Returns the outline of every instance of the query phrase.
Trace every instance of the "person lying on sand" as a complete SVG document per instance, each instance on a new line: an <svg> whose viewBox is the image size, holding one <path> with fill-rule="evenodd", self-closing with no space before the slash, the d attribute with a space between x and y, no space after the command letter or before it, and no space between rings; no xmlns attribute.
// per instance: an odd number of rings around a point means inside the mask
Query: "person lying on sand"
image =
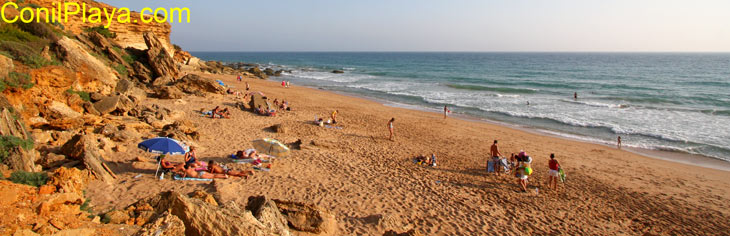
<svg viewBox="0 0 730 236"><path fill-rule="evenodd" d="M289 102L288 102L284 100L283 99L280 105L279 104L279 109L283 111L286 110L286 111L290 111L291 109L289 105Z"/></svg>
<svg viewBox="0 0 730 236"><path fill-rule="evenodd" d="M182 175L183 178L188 177L193 178L212 179L216 178L223 179L227 179L228 177L227 175L223 174L215 174L209 173L206 171L196 171L195 168L190 165L186 164L184 167L184 171Z"/></svg>
<svg viewBox="0 0 730 236"><path fill-rule="evenodd" d="M319 125L317 126L323 127L325 122L324 121L322 118L318 118L320 119L314 121L315 125Z"/></svg>
<svg viewBox="0 0 730 236"><path fill-rule="evenodd" d="M279 107L279 103L278 99L274 99L273 103L275 107Z"/></svg>
<svg viewBox="0 0 730 236"><path fill-rule="evenodd" d="M248 175L252 175L255 173L252 171L239 171L235 170L225 169L216 163L212 160L211 159L208 163L208 172L214 174L226 174L230 176L232 176L248 178Z"/></svg>
<svg viewBox="0 0 730 236"><path fill-rule="evenodd" d="M230 118L230 113L228 109L229 108L225 108L221 110L217 113L218 117L223 118Z"/></svg>
<svg viewBox="0 0 730 236"><path fill-rule="evenodd" d="M217 106L212 110L211 111L210 118L215 118L216 116L217 115L218 115L220 111L220 107L218 106Z"/></svg>

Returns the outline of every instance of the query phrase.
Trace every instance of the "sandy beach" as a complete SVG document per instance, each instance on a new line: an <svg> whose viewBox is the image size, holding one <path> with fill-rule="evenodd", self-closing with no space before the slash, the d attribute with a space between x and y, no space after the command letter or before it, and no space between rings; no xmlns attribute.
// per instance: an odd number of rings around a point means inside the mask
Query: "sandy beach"
<svg viewBox="0 0 730 236"><path fill-rule="evenodd" d="M526 234L623 235L727 235L730 227L730 172L652 158L606 146L547 136L493 124L450 118L444 120L441 114L387 106L374 101L298 86L283 88L279 82L245 78L253 91L263 91L269 98L289 101L293 111L280 112L276 117L265 117L235 108L236 97L232 95L187 96L180 100L145 99L142 104L154 104L185 113L184 117L197 125L202 138L194 143L202 160L215 160L231 166L250 169L246 165L229 164L228 155L249 148L252 140L268 137L288 143L301 139L304 143L302 150L294 150L291 156L276 160L271 172L256 171L250 179L234 178L209 182L158 180L153 178L156 165L149 154L137 149L134 143L128 143L127 151L110 158L110 166L120 178L114 187L92 182L87 191L96 212L121 209L141 198L171 189L186 193L196 190L209 191L223 204L231 201L244 205L251 194L316 204L336 215L339 235L379 235L389 228L400 232L413 228L427 235L522 235ZM520 191L515 176L487 174L485 168L489 147L494 139L499 140L501 152L506 155L524 150L532 157L534 170L526 194ZM549 153L554 153L567 173L567 181L556 191L547 189ZM232 119L213 119L201 116L197 111L202 108L211 109L217 105L232 110ZM313 125L314 116L327 118L334 109L339 110L337 130ZM435 168L416 165L410 160L418 154L437 153L439 163ZM221 80L241 91L246 86L234 76L199 74L207 78ZM387 121L395 117L395 141L388 141ZM288 128L288 133L274 133L267 128L280 123ZM149 158L148 162L133 162L136 157ZM182 156L172 156L173 161L182 162Z"/></svg>

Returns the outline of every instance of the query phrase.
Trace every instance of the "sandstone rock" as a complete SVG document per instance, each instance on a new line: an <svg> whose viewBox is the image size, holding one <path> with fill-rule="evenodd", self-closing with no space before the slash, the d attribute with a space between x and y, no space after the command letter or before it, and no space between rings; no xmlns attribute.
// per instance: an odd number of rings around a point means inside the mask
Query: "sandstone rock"
<svg viewBox="0 0 730 236"><path fill-rule="evenodd" d="M51 117L59 119L68 118L77 118L82 116L82 114L76 111L75 111L65 104L57 101L52 101L47 107L48 111L51 113Z"/></svg>
<svg viewBox="0 0 730 236"><path fill-rule="evenodd" d="M24 230L19 230L15 232L12 236L40 236L40 234L36 233L29 229L22 229Z"/></svg>
<svg viewBox="0 0 730 236"><path fill-rule="evenodd" d="M274 76L274 70L270 68L265 68L263 72L268 76Z"/></svg>
<svg viewBox="0 0 730 236"><path fill-rule="evenodd" d="M57 146L63 145L64 144L70 140L74 135L74 134L68 131L52 131L51 135L54 140L51 144Z"/></svg>
<svg viewBox="0 0 730 236"><path fill-rule="evenodd" d="M79 80L84 91L93 91L105 94L111 93L116 85L116 82L118 78L115 72L101 61L90 54L75 41L67 37L63 37L57 42L59 53L63 59L65 65L70 68L75 68L81 77Z"/></svg>
<svg viewBox="0 0 730 236"><path fill-rule="evenodd" d="M40 161L38 164L45 168L51 168L59 166L66 162L66 157L63 155L61 155L53 153L47 153Z"/></svg>
<svg viewBox="0 0 730 236"><path fill-rule="evenodd" d="M83 197L78 193L58 193L46 196L45 196L41 203L37 208L37 214L46 217L58 212L71 212L78 211L80 206L83 202Z"/></svg>
<svg viewBox="0 0 730 236"><path fill-rule="evenodd" d="M173 77L169 76L162 76L155 78L152 83L152 86L157 87L163 87L171 85L174 81Z"/></svg>
<svg viewBox="0 0 730 236"><path fill-rule="evenodd" d="M173 192L164 192L155 196L139 201L146 202L153 206L158 214L169 211L171 215L178 217L185 224L185 235L210 235L214 236L233 235L252 235L257 236L272 235L276 235L273 231L266 227L254 218L250 212L234 208L222 208L205 203L198 199L189 198L179 193ZM287 230L282 228L280 231ZM146 224L143 228L147 228Z"/></svg>
<svg viewBox="0 0 730 236"><path fill-rule="evenodd" d="M9 58L3 55L0 55L0 78L5 78L9 73L10 72L14 71L14 65L12 59Z"/></svg>
<svg viewBox="0 0 730 236"><path fill-rule="evenodd" d="M84 125L85 121L82 117L77 117L73 118L61 118L53 120L52 120L48 123L43 126L45 126L50 129L61 130L76 130L80 128Z"/></svg>
<svg viewBox="0 0 730 236"><path fill-rule="evenodd" d="M130 218L129 214L127 212L119 210L114 210L104 214L104 220L109 222L107 223L112 224L123 224L127 222Z"/></svg>
<svg viewBox="0 0 730 236"><path fill-rule="evenodd" d="M265 226L271 229L278 234L283 235L289 235L289 230L282 230L281 232L277 232L278 229L287 229L287 220L281 213L277 207L276 203L270 199L264 196L250 196L248 199L248 203L245 210L249 210L258 221L259 221Z"/></svg>
<svg viewBox="0 0 730 236"><path fill-rule="evenodd" d="M147 53L149 63L154 71L156 76L169 76L174 78L178 78L178 70L169 50L165 48L161 40L154 34L150 32L143 33L143 37L148 48Z"/></svg>
<svg viewBox="0 0 730 236"><path fill-rule="evenodd" d="M36 129L32 131L33 137L36 143L41 144L46 144L52 141L53 141L53 139L50 131L45 131L37 129Z"/></svg>
<svg viewBox="0 0 730 236"><path fill-rule="evenodd" d="M196 126L188 120L177 120L171 124L163 126L163 130L160 134L161 136L173 138L180 140L199 140L201 134L197 130Z"/></svg>
<svg viewBox="0 0 730 236"><path fill-rule="evenodd" d="M52 185L44 185L39 187L38 194L45 195L54 193L56 191L56 187Z"/></svg>
<svg viewBox="0 0 730 236"><path fill-rule="evenodd" d="M154 75L152 73L147 66L137 61L135 61L132 65L133 68L135 73L135 78L136 78L141 82L146 84L151 82Z"/></svg>
<svg viewBox="0 0 730 236"><path fill-rule="evenodd" d="M114 175L104 162L98 148L98 144L94 137L89 135L79 135L81 134L75 136L61 147L62 153L71 158L78 160L82 160L84 164L95 177L103 182L109 184L113 183L115 178Z"/></svg>
<svg viewBox="0 0 730 236"><path fill-rule="evenodd" d="M288 131L288 127L282 124L277 124L270 127L271 130L277 133L287 133Z"/></svg>
<svg viewBox="0 0 730 236"><path fill-rule="evenodd" d="M131 129L124 129L116 132L111 135L111 139L117 142L124 142L135 141L139 139L140 139L141 135L137 132Z"/></svg>
<svg viewBox="0 0 730 236"><path fill-rule="evenodd" d="M260 70L259 67L253 67L249 69L248 72L261 79L267 79L268 77L265 73Z"/></svg>
<svg viewBox="0 0 730 236"><path fill-rule="evenodd" d="M86 102L77 94L71 94L67 97L66 102L68 105L68 107L75 111L79 113L83 113L84 111L83 104Z"/></svg>
<svg viewBox="0 0 730 236"><path fill-rule="evenodd" d="M105 98L106 96L103 95L103 94L95 92L91 92L93 93L90 93L90 98L92 102L96 102L101 100Z"/></svg>
<svg viewBox="0 0 730 236"><path fill-rule="evenodd" d="M59 231L52 235L53 236L92 236L97 235L97 233L95 229L91 228L79 228L75 229L66 229Z"/></svg>
<svg viewBox="0 0 730 236"><path fill-rule="evenodd" d="M126 96L120 95L113 96L107 97L95 103L94 102L94 106L97 111L102 114L107 114L116 111L123 113L131 110L135 106L133 102Z"/></svg>
<svg viewBox="0 0 730 236"><path fill-rule="evenodd" d="M205 202L214 206L219 206L219 205L213 196L207 192L201 190L197 190L190 194L191 199L192 198L199 199Z"/></svg>
<svg viewBox="0 0 730 236"><path fill-rule="evenodd" d="M185 235L185 226L182 220L169 212L163 212L160 216L144 225L142 229L135 234L137 236L148 236L171 235L169 236L178 235Z"/></svg>
<svg viewBox="0 0 730 236"><path fill-rule="evenodd" d="M70 168L60 167L53 171L50 175L49 182L48 180L47 184L55 187L58 192L74 193L83 194L84 189L85 190L89 180L88 177L88 172L80 170L76 168Z"/></svg>
<svg viewBox="0 0 730 236"><path fill-rule="evenodd" d="M282 200L273 199L283 216L285 216L290 227L299 231L303 231L318 234L325 234L330 235L335 233L336 229L336 221L333 215L313 205Z"/></svg>
<svg viewBox="0 0 730 236"><path fill-rule="evenodd" d="M30 73L32 79L36 86L43 87L64 88L68 88L73 85L77 78L77 74L67 68L60 66L48 66L33 70Z"/></svg>
<svg viewBox="0 0 730 236"><path fill-rule="evenodd" d="M332 73L338 74L345 73L343 70L333 70Z"/></svg>
<svg viewBox="0 0 730 236"><path fill-rule="evenodd" d="M82 104L82 108L83 106L85 112L92 115L99 116L102 114L97 110L96 109L91 102L85 102Z"/></svg>
<svg viewBox="0 0 730 236"><path fill-rule="evenodd" d="M175 86L181 90L186 93L193 94L200 96L205 96L204 92L220 94L226 94L226 88L215 82L214 80L200 77L200 76L194 74L190 74L183 77L175 82Z"/></svg>
<svg viewBox="0 0 730 236"><path fill-rule="evenodd" d="M125 95L135 88L134 83L133 83L127 79L120 79L117 83L115 90L116 93Z"/></svg>
<svg viewBox="0 0 730 236"><path fill-rule="evenodd" d="M155 94L157 98L164 99L179 99L183 97L183 92L179 89L176 87L163 87L155 90Z"/></svg>

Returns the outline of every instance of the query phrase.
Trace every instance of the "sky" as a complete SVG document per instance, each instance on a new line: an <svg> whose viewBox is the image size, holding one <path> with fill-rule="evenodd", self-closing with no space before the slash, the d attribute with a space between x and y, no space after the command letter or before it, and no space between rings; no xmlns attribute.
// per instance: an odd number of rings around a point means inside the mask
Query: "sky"
<svg viewBox="0 0 730 236"><path fill-rule="evenodd" d="M730 1L726 0L466 0L370 0L366 1L344 0L212 0L100 0L112 5L139 11L144 7L156 8L187 7L191 10L190 23L173 23L171 41L189 51L503 51L528 52L730 52Z"/></svg>

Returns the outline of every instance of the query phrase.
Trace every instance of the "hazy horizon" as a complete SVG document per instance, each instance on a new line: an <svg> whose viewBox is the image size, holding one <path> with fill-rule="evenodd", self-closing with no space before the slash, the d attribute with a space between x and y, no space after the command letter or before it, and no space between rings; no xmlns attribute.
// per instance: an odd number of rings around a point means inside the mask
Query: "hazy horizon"
<svg viewBox="0 0 730 236"><path fill-rule="evenodd" d="M363 2L325 0L301 1L292 0L272 1L235 1L199 2L120 0L101 0L112 5L139 10L143 7L188 7L191 11L191 23L173 23L171 41L190 51L243 52L658 52L662 53L685 52L695 53L730 52L730 1L710 0L688 2L679 0L661 1L657 0L639 1L619 0L615 1L579 0L535 1L521 0L511 1L469 0L454 2L431 0L416 1L412 0L394 1L379 0Z"/></svg>

